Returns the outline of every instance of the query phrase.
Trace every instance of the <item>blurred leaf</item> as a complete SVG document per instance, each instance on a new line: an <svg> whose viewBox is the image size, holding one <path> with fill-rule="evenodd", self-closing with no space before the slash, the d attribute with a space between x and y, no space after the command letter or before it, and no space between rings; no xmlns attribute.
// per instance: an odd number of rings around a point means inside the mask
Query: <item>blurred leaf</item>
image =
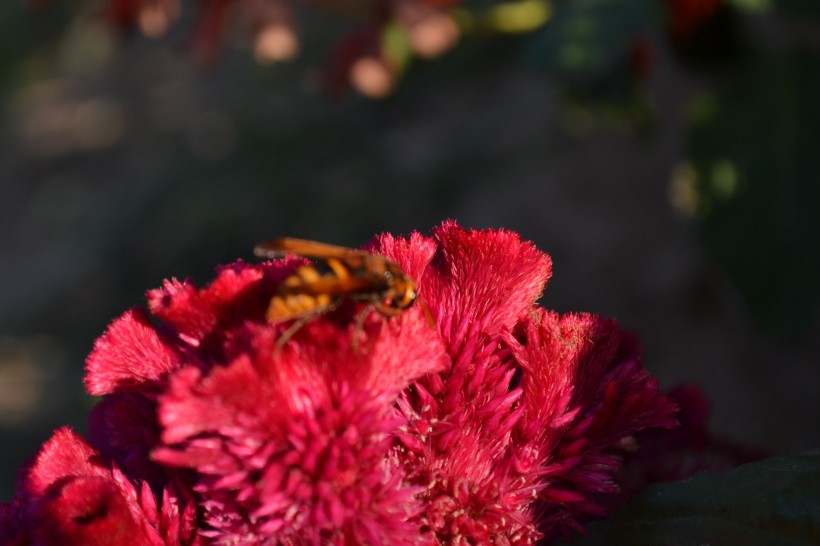
<svg viewBox="0 0 820 546"><path fill-rule="evenodd" d="M654 1L636 0L589 0L556 2L553 17L527 41L525 53L531 64L552 77L563 92L561 123L568 134L584 138L598 123L643 135L649 134L654 126L654 105L646 81L653 68L655 52L651 41L647 38L649 31L656 23L660 3Z"/></svg>
<svg viewBox="0 0 820 546"><path fill-rule="evenodd" d="M595 76L602 70L606 70L615 62L620 62L636 37L646 32L656 7L644 0L589 0L556 2L552 19L529 40L528 55L534 64L542 70L557 75L583 77Z"/></svg>
<svg viewBox="0 0 820 546"><path fill-rule="evenodd" d="M0 1L0 95L4 94L13 84L26 63L31 61L38 48L55 41L68 21L71 7L63 5L35 7L23 0Z"/></svg>
<svg viewBox="0 0 820 546"><path fill-rule="evenodd" d="M801 455L775 458L741 466L725 473L703 473L685 481L653 486L634 498L623 508L604 521L589 527L589 536L571 542L577 546L614 545L690 545L799 546L820 543L820 451Z"/></svg>
<svg viewBox="0 0 820 546"><path fill-rule="evenodd" d="M762 324L776 333L793 335L802 333L816 314L820 297L820 161L817 129L820 125L820 60L808 54L800 54L784 59L776 59L756 65L754 73L721 95L702 99L692 111L693 128L689 136L691 160L695 170L697 205L704 243L712 257L728 274Z"/></svg>
<svg viewBox="0 0 820 546"><path fill-rule="evenodd" d="M725 0L728 4L732 5L739 10L755 13L759 13L768 11L772 8L773 0Z"/></svg>
<svg viewBox="0 0 820 546"><path fill-rule="evenodd" d="M772 7L773 0L726 0L727 3L732 5L738 9L744 11L748 11L754 13L759 13L769 11Z"/></svg>
<svg viewBox="0 0 820 546"><path fill-rule="evenodd" d="M20 29L24 14L24 6L22 2L15 2L14 1L0 3L0 90L4 86L5 82L8 78L12 65L18 61L18 57L21 51L21 41L24 37Z"/></svg>

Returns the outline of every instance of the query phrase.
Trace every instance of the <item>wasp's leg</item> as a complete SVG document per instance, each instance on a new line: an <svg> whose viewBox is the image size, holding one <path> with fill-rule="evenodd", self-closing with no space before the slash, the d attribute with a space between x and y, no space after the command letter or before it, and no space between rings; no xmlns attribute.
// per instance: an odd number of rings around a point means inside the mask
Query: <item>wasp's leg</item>
<svg viewBox="0 0 820 546"><path fill-rule="evenodd" d="M301 327L311 320L334 310L339 306L342 300L341 298L338 298L326 305L316 308L310 312L294 318L293 323L281 334L277 340L277 345L280 349Z"/></svg>
<svg viewBox="0 0 820 546"><path fill-rule="evenodd" d="M354 351L357 352L359 348L359 339L364 331L364 323L368 315L374 308L374 304L368 302L357 315L355 329L353 335L351 346Z"/></svg>

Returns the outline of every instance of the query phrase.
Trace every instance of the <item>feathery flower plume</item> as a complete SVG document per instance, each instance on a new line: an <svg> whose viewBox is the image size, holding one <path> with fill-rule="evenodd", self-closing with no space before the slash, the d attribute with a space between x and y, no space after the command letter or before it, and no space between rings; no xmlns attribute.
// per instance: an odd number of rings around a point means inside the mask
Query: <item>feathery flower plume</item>
<svg viewBox="0 0 820 546"><path fill-rule="evenodd" d="M396 262L416 283L423 302L390 319L353 300L308 321L282 344L279 340L290 324L270 324L264 314L278 287L305 259L292 257L255 264L239 262L218 270L216 279L204 288L173 280L148 293L148 312L135 307L112 323L88 358L86 384L90 393L105 396L89 419L92 448L71 432L61 430L43 449L33 467L21 474L20 492L0 514L0 537L13 544L42 544L41 533L58 532L70 538L100 531L97 543L65 540L61 544L103 544L117 532L146 538L146 544L287 545L386 545L541 544L606 512L602 499L619 491L614 478L624 450L642 430L675 426L675 407L640 364L635 342L612 321L587 314L560 315L535 306L552 272L549 257L511 231L465 229L446 221L428 237L415 233L406 239L382 234L365 247ZM71 510L54 510L55 503L65 503Z"/></svg>

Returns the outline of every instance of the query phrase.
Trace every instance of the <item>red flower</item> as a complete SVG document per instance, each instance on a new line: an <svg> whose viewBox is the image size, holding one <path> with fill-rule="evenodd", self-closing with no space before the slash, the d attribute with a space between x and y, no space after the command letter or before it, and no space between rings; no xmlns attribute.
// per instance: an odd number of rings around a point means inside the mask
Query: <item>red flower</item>
<svg viewBox="0 0 820 546"><path fill-rule="evenodd" d="M100 546L129 544L139 546L178 546L203 544L194 524L195 507L191 502L177 495L173 487L162 487L159 500L146 482L135 485L113 465L106 464L98 453L67 427L57 431L43 447L31 466L22 472L19 489L11 504L3 505L0 514L0 544L29 545Z"/></svg>
<svg viewBox="0 0 820 546"><path fill-rule="evenodd" d="M86 383L91 393L107 395L92 415L91 438L102 460L111 460L125 475L102 464L105 483L150 483L156 491L172 486L196 499L200 534L214 544L532 544L604 510L598 499L618 490L612 477L620 465L619 453L641 429L674 426L674 407L639 363L634 343L611 321L584 314L559 316L534 306L552 272L550 258L515 234L504 230L467 231L448 221L427 237L417 234L405 239L383 235L367 246L394 261L413 279L436 324L431 327L420 304L390 319L352 302L308 322L280 347L280 337L290 324L269 324L264 313L279 284L304 260L291 258L253 265L240 262L219 270L215 281L201 290L188 282L171 281L148 295L152 320L141 310L130 310L110 326L89 356ZM143 527L132 508L123 512L122 528ZM118 493L129 508L129 495Z"/></svg>
<svg viewBox="0 0 820 546"><path fill-rule="evenodd" d="M428 301L454 364L444 373L427 376L402 394L398 403L411 424L403 438L412 475L427 485L427 521L437 539L446 544L460 536L479 545L501 535L512 544L530 544L544 533L565 525L574 526L577 515L603 512L593 500L593 494L617 490L610 477L619 464L614 454L622 441L634 432L650 426L674 427L673 404L658 394L656 382L639 366L631 341L624 338L614 322L587 315L558 316L533 307L552 271L549 258L513 233L502 231L467 232L449 222L434 232L434 240L399 241L384 236L377 248L416 274L424 298ZM427 253L431 258L426 267L419 267L418 256Z"/></svg>

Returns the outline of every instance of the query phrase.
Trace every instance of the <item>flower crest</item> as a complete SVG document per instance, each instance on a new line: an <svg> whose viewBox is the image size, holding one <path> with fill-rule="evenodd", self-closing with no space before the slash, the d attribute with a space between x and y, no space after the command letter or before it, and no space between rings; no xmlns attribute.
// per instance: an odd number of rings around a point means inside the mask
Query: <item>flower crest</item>
<svg viewBox="0 0 820 546"><path fill-rule="evenodd" d="M12 504L4 506L0 535L27 545L54 513L54 502L70 501L81 507L102 496L111 508L81 531L94 534L97 524L147 537L146 544L289 545L314 544L535 544L604 512L600 496L618 491L613 477L620 465L619 452L639 430L674 427L674 406L640 364L634 341L612 321L587 314L558 315L535 306L552 272L549 257L511 231L466 229L447 221L429 235L377 236L365 248L397 263L416 282L420 297L434 318L432 327L419 304L390 319L353 300L308 321L282 345L281 337L288 325L266 321L265 308L285 279L304 261L293 257L256 264L240 262L217 270L216 279L204 288L173 280L148 293L148 312L136 307L117 319L99 339L87 361L86 386L91 393L105 396L90 417L90 446L70 431L59 431L21 478L21 488ZM81 544L76 531L58 523L50 527L67 544Z"/></svg>

